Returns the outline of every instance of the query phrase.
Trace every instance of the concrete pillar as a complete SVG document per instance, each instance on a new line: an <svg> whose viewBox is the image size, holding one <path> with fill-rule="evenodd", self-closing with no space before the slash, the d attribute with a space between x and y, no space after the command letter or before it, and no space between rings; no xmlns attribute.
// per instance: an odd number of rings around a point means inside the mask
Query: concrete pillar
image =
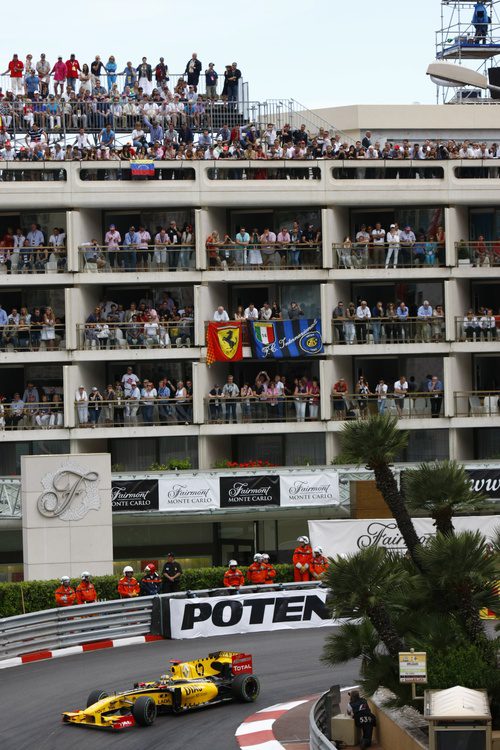
<svg viewBox="0 0 500 750"><path fill-rule="evenodd" d="M446 266L455 266L457 262L455 243L462 240L468 241L469 237L468 206L451 206L444 209L445 223L445 231L446 237L445 244Z"/></svg>

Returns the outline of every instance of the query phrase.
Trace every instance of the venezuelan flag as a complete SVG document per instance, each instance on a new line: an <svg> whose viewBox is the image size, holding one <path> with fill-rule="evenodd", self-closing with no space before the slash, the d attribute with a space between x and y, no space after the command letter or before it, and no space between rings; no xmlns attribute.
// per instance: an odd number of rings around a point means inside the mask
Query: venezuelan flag
<svg viewBox="0 0 500 750"><path fill-rule="evenodd" d="M131 175L135 176L154 176L155 172L155 165L153 160L140 159L130 162Z"/></svg>

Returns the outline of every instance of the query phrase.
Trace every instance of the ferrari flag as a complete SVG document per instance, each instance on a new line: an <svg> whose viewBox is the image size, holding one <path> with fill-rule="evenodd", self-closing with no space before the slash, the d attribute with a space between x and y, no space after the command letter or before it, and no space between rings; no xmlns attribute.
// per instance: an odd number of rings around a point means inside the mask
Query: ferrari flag
<svg viewBox="0 0 500 750"><path fill-rule="evenodd" d="M141 160L137 159L139 160L131 161L130 164L131 174L134 176L154 176L155 172L155 164L153 160Z"/></svg>
<svg viewBox="0 0 500 750"><path fill-rule="evenodd" d="M271 359L309 356L324 352L320 319L297 319L291 320L260 322L248 321L249 333L253 354L257 359Z"/></svg>
<svg viewBox="0 0 500 750"><path fill-rule="evenodd" d="M241 320L233 323L224 323L210 322L207 329L207 365L211 365L215 361L238 361L243 358L242 343L242 325Z"/></svg>

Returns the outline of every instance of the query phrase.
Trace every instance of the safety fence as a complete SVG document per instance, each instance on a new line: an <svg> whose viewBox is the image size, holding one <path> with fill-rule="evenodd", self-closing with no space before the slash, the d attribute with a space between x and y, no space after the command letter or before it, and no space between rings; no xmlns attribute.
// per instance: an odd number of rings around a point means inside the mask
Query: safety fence
<svg viewBox="0 0 500 750"><path fill-rule="evenodd" d="M500 314L494 315L492 310L483 313L476 314L471 312L463 316L459 316L455 317L455 341L474 343L487 342L497 342L500 337Z"/></svg>
<svg viewBox="0 0 500 750"><path fill-rule="evenodd" d="M476 267L488 268L494 266L500 266L500 240L493 241L487 241L481 236L474 240L467 241L461 240L455 243L457 266L465 266L472 265Z"/></svg>
<svg viewBox="0 0 500 750"><path fill-rule="evenodd" d="M137 271L151 273L162 271L190 270L195 268L195 246L191 243L187 244L171 242L167 238L163 241L139 246L131 243L118 245L111 247L107 245L99 245L95 240L78 246L80 271L88 272L133 272Z"/></svg>
<svg viewBox="0 0 500 750"><path fill-rule="evenodd" d="M75 413L76 427L124 427L141 425L150 426L172 424L188 425L193 423L193 411L192 398L186 395L162 398L152 397L143 394L135 396L131 395L124 398L117 398L109 399L97 392L97 396L75 402Z"/></svg>
<svg viewBox="0 0 500 750"><path fill-rule="evenodd" d="M301 393L296 396L288 396L280 395L272 389L268 389L257 395L248 385L249 395L231 396L211 396L205 400L205 416L207 424L227 423L231 422L252 423L294 422L315 421L320 420L320 394Z"/></svg>
<svg viewBox="0 0 500 750"><path fill-rule="evenodd" d="M91 349L95 350L120 349L182 348L194 345L193 320L166 321L160 320L140 321L132 319L128 322L116 323L100 321L93 323L77 324L78 349L82 350Z"/></svg>
<svg viewBox="0 0 500 750"><path fill-rule="evenodd" d="M332 321L333 331L333 339L335 344L392 344L429 343L441 343L445 341L445 319L443 310L427 317L412 317L408 316L400 317L397 313L397 308L393 308L392 314L383 313L380 317L358 318L349 310L350 317L336 318Z"/></svg>
<svg viewBox="0 0 500 750"><path fill-rule="evenodd" d="M309 715L309 743L310 750L337 750L337 745L328 738L327 734L329 734L328 721L331 712L328 709L328 703L330 690L322 695L314 704Z"/></svg>
<svg viewBox="0 0 500 750"><path fill-rule="evenodd" d="M277 600L285 598L285 606L295 609L287 614L292 627L312 627L315 623L313 616L301 623L298 615L299 599L305 600L320 590L322 599L326 599L326 588L320 588L317 582L303 582L272 585L243 586L239 589L229 588L220 588L117 600L60 608L0 619L0 660L32 652L57 649L87 643L150 634L170 636L171 628L169 609L172 600L181 600L177 606L188 608L192 612L182 613L180 630L189 621L192 625L205 621L208 627L214 628L214 635L217 631L217 616L214 623L210 616L218 610L236 608L249 613L252 603L256 613L266 607L273 612L272 593ZM254 629L261 630L275 629L262 617ZM305 592L291 600L286 598L286 591ZM229 635L227 622L220 622L221 631ZM211 599L215 607L209 607L206 602ZM180 634L175 637L191 637Z"/></svg>

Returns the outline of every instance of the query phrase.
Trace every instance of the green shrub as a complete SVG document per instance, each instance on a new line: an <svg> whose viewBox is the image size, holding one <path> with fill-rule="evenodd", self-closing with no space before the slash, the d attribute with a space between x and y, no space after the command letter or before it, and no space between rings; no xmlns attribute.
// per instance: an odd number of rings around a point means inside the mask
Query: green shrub
<svg viewBox="0 0 500 750"><path fill-rule="evenodd" d="M0 617L9 617L25 613L34 612L54 608L55 604L54 595L55 589L61 584L58 579L48 581L28 581L20 583L0 583ZM186 569L181 579L181 589L194 591L222 587L225 567L211 567L213 568ZM112 600L118 598L117 587L119 576L97 576L92 579L97 591L100 600ZM276 565L276 582L287 582L293 580L293 566L289 564ZM75 588L78 584L80 579L76 579L71 582ZM242 572L246 573L247 567L241 567Z"/></svg>

